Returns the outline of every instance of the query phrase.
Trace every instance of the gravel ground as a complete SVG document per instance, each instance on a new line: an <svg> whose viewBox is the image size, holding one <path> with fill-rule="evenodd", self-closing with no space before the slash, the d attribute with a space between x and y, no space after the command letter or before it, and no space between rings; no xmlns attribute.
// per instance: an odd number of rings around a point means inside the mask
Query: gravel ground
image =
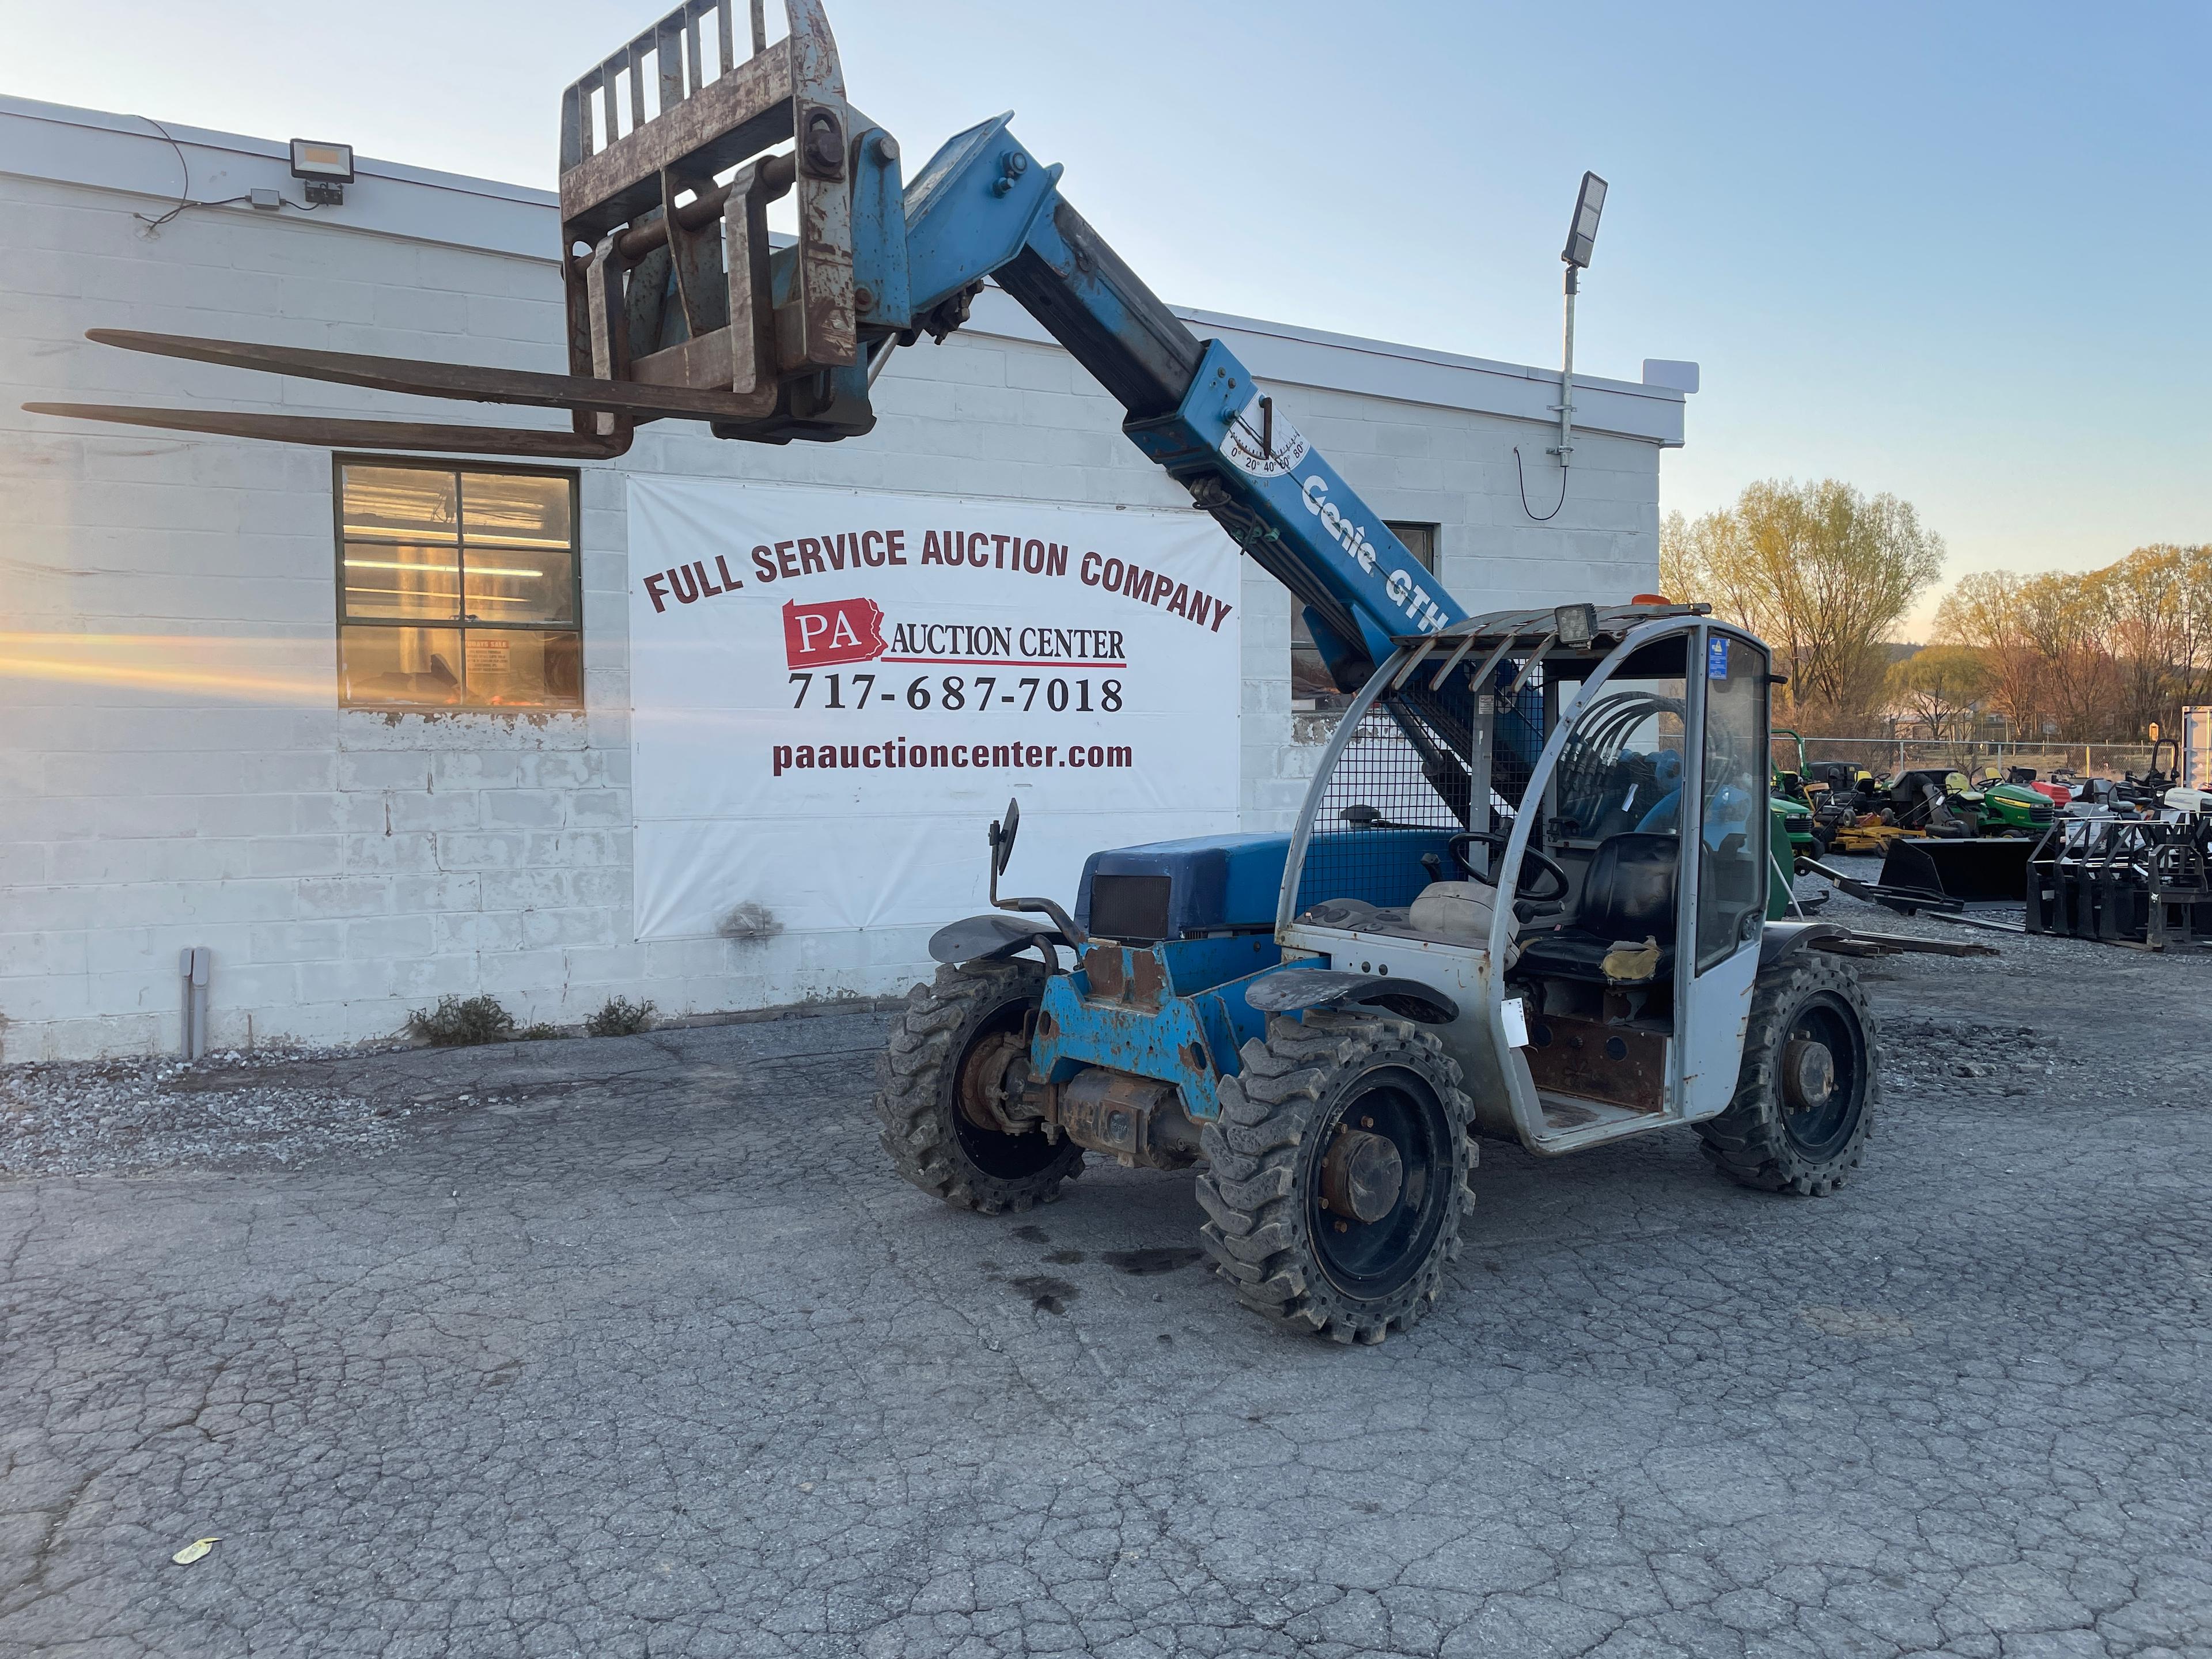
<svg viewBox="0 0 2212 1659"><path fill-rule="evenodd" d="M197 1063L149 1060L27 1065L0 1069L0 1175L35 1176L140 1173L163 1168L236 1169L294 1167L331 1150L377 1150L398 1146L417 1108L376 1102L347 1086L337 1060L359 1060L356 1053L213 1054ZM424 1110L473 1102L425 1103Z"/></svg>
<svg viewBox="0 0 2212 1659"><path fill-rule="evenodd" d="M866 1079L886 1022L870 1012L602 1040L147 1067L27 1069L9 1073L0 1231L0 1650L106 1655L1962 1655L1972 1659L2212 1656L2212 1052L2205 963L1994 934L1999 957L1895 957L1860 963L1883 1027L1887 1097L1865 1169L1833 1200L1789 1201L1729 1186L1679 1132L1551 1162L1486 1146L1468 1249L1436 1316L1376 1350L1290 1340L1254 1323L1194 1262L1190 1181L1094 1164L1054 1207L1000 1220L951 1212L890 1178L873 1143ZM1835 917L1890 932L1958 933L1838 902ZM167 1558L203 1536L221 1540L190 1567Z"/></svg>

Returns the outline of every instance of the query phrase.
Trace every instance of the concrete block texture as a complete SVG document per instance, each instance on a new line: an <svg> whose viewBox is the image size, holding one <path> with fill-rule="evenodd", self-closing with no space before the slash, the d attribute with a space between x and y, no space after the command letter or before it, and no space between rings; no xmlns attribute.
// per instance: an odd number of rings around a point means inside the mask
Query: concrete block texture
<svg viewBox="0 0 2212 1659"><path fill-rule="evenodd" d="M578 1018L612 994L653 1000L671 1015L900 991L928 974L924 928L759 941L637 941L633 908L627 476L645 471L957 496L1182 507L1188 497L1121 437L1122 410L1064 351L980 310L969 331L897 353L878 386L876 431L844 446L743 447L678 422L648 427L624 461L582 466L586 713L394 714L337 708L336 577L328 453L44 420L15 407L33 396L399 416L420 409L384 394L289 381L92 346L84 328L122 326L553 369L564 362L552 210L544 207L545 259L468 241L470 195L436 183L375 178L376 222L194 210L148 236L131 214L143 201L101 184L89 159L82 179L2 175L0 307L0 632L37 641L52 672L0 678L0 993L8 1059L74 1057L174 1042L174 951L200 942L217 949L216 1027L273 1041L336 1042L387 1036L436 995L489 992L521 1016ZM1578 440L1573 488L1558 519L1539 526L1522 508L1511 452L1520 443L1539 512L1556 495L1541 422L1310 383L1269 383L1284 413L1336 464L1380 518L1436 524L1448 581L1470 611L1538 596L1619 598L1656 583L1658 444L1601 434ZM1279 830L1295 817L1312 762L1311 725L1288 708L1289 596L1249 561L1241 580L1240 749L1244 827Z"/></svg>

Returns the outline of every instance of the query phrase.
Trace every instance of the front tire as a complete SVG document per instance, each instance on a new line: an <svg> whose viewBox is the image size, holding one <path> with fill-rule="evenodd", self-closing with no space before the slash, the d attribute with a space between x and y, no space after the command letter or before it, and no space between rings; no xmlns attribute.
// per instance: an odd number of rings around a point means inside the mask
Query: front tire
<svg viewBox="0 0 2212 1659"><path fill-rule="evenodd" d="M989 1214L1028 1210L1054 1197L1063 1182L1079 1172L1083 1150L1069 1139L1048 1140L1041 1130L1010 1134L984 1126L972 1100L964 1110L962 1095L990 1086L984 1071L1027 1050L1028 1034L1048 976L1042 963L1019 958L939 967L932 983L912 988L906 1010L879 1063L876 1109L882 1124L882 1145L903 1179L950 1205Z"/></svg>
<svg viewBox="0 0 2212 1659"><path fill-rule="evenodd" d="M1204 1126L1201 1140L1208 1167L1197 1179L1197 1197L1208 1217L1200 1239L1215 1267L1246 1306L1285 1328L1371 1344L1417 1322L1436 1304L1474 1200L1469 1182L1477 1157L1460 1069L1434 1036L1407 1019L1328 1012L1270 1020L1266 1038L1244 1044L1241 1074L1221 1082L1219 1117Z"/></svg>
<svg viewBox="0 0 2212 1659"><path fill-rule="evenodd" d="M1706 1154L1734 1181L1759 1189L1822 1197L1838 1189L1861 1163L1879 1097L1873 1018L1855 971L1831 955L1802 949L1762 969L1756 981L1735 1094L1723 1114L1698 1125Z"/></svg>

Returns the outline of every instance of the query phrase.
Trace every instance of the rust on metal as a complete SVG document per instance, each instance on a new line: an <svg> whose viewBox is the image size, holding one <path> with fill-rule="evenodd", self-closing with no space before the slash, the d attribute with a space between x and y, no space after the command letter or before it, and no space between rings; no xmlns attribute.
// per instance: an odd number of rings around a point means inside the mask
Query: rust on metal
<svg viewBox="0 0 2212 1659"><path fill-rule="evenodd" d="M753 163L740 170L730 185L724 205L724 241L730 262L726 276L730 377L726 383L738 395L750 395L765 389L773 404L778 365L766 205L788 185L779 188L769 166Z"/></svg>
<svg viewBox="0 0 2212 1659"><path fill-rule="evenodd" d="M706 420L718 436L782 441L855 435L873 425L866 395L845 374L862 361L853 264L853 133L868 125L847 105L838 54L819 0L785 0L788 35L769 46L761 4L751 6L751 58L736 62L732 0L684 0L566 89L562 107L560 268L565 289L568 375L113 331L94 331L94 341L128 349L398 393L568 410L573 430L565 434L391 422L70 404L26 405L39 413L270 441L567 459L620 455L637 422L666 418ZM771 251L767 204L795 190L799 235L789 252Z"/></svg>
<svg viewBox="0 0 2212 1659"><path fill-rule="evenodd" d="M1641 1111L1659 1111L1665 1101L1667 1038L1662 1035L1581 1018L1545 1013L1532 1023L1530 1047L1522 1050L1537 1087Z"/></svg>
<svg viewBox="0 0 2212 1659"><path fill-rule="evenodd" d="M1166 984L1164 966L1157 954L1149 951L1132 952L1131 974L1126 996L1132 1006L1155 1012L1160 1007Z"/></svg>
<svg viewBox="0 0 2212 1659"><path fill-rule="evenodd" d="M1084 1148L1115 1158L1121 1164L1170 1170L1188 1167L1198 1157L1198 1131L1184 1111L1174 1085L1102 1067L1091 1067L1054 1091L1052 1127Z"/></svg>
<svg viewBox="0 0 2212 1659"><path fill-rule="evenodd" d="M692 199L683 203L671 215L682 230L698 232L717 221L738 185L738 180L696 192ZM635 224L617 240L617 251L623 258L635 264L668 242L668 228L663 219L656 218ZM764 204L779 199L791 190L796 175L796 161L790 155L770 155L757 164L761 202Z"/></svg>
<svg viewBox="0 0 2212 1659"><path fill-rule="evenodd" d="M1021 1031L1000 1032L977 1043L962 1064L955 1085L956 1100L963 1117L975 1127L1001 1133L1018 1133L1036 1127L1035 1122L1009 1109L1017 1103L1027 1073L1028 1039Z"/></svg>
<svg viewBox="0 0 2212 1659"><path fill-rule="evenodd" d="M1121 947L1109 944L1095 945L1083 954L1079 965L1087 977L1090 997L1118 1001L1123 997L1126 981L1125 958Z"/></svg>
<svg viewBox="0 0 2212 1659"><path fill-rule="evenodd" d="M406 394L528 406L604 410L646 417L720 418L760 412L747 402L682 386L642 386L632 381L445 363L119 330L94 329L86 337L97 343L143 352Z"/></svg>
<svg viewBox="0 0 2212 1659"><path fill-rule="evenodd" d="M1397 1147L1388 1137L1340 1124L1322 1160L1321 1183L1322 1208L1368 1224L1386 1217L1396 1205L1403 1187L1403 1161Z"/></svg>
<svg viewBox="0 0 2212 1659"><path fill-rule="evenodd" d="M436 422L386 422L208 410L186 410L61 403L30 403L22 406L32 413L203 434L339 448L382 448L562 459L613 459L627 452L633 434L627 422L605 436L550 430L468 426Z"/></svg>

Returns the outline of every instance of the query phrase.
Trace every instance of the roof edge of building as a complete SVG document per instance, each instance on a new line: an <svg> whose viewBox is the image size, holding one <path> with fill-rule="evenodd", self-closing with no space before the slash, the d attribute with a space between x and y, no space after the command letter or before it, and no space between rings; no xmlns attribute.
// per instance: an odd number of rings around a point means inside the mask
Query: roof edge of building
<svg viewBox="0 0 2212 1659"><path fill-rule="evenodd" d="M189 198L222 211L254 211L227 202L257 188L276 188L303 215L284 142L0 94L0 173L138 195L158 203ZM1181 306L1170 307L1200 332L1229 342L1255 374L1271 380L1551 424L1557 421L1558 371ZM552 261L557 197L550 191L358 155L343 208L316 210L318 227L439 243L510 257ZM1583 374L1575 380L1577 428L1675 447L1683 442L1685 394L1673 389ZM967 331L1050 344L1052 337L1009 297L994 289L981 298Z"/></svg>

